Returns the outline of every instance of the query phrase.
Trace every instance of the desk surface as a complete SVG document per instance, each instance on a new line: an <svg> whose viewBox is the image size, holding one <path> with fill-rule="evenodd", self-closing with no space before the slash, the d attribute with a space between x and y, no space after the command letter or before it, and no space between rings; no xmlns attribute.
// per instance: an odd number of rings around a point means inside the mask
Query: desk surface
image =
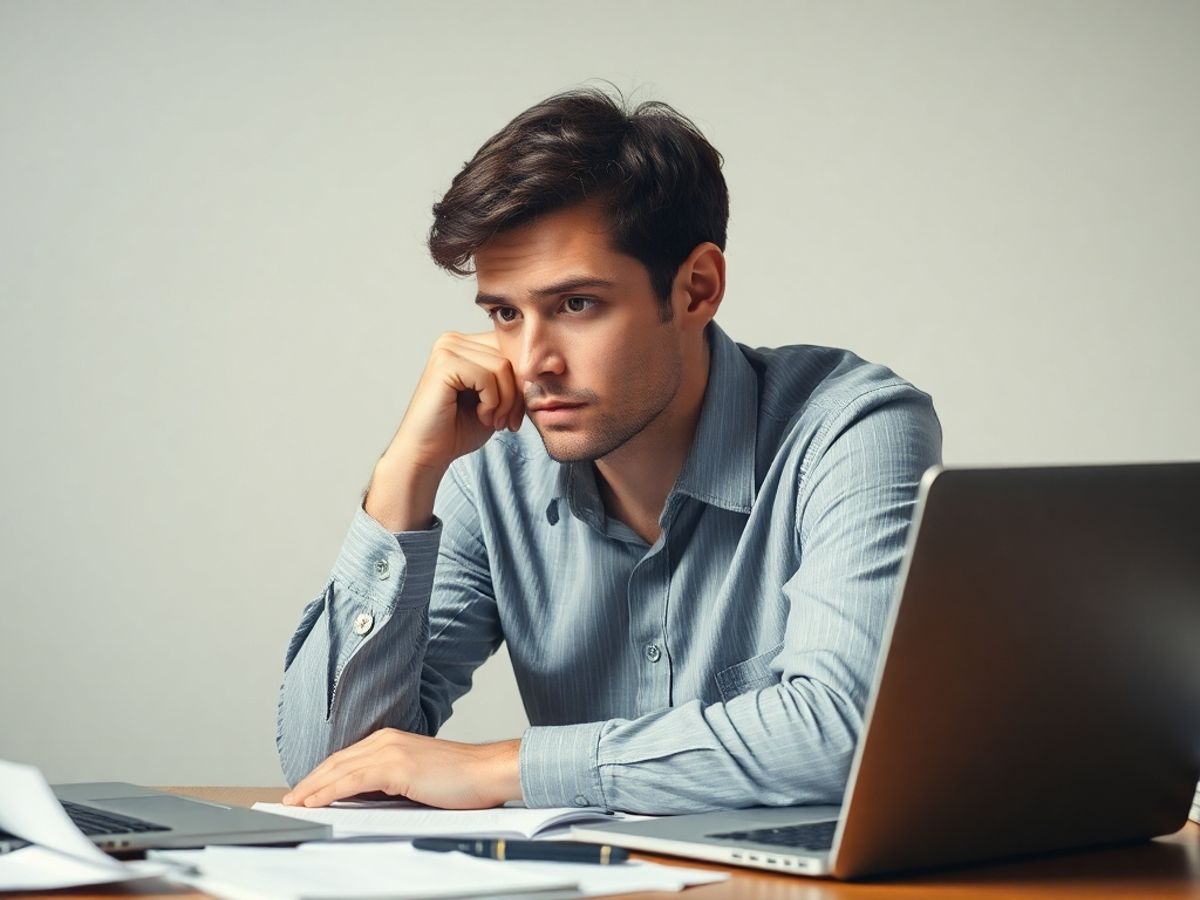
<svg viewBox="0 0 1200 900"><path fill-rule="evenodd" d="M1068 854L898 878L885 883L844 883L727 867L643 854L638 856L658 862L729 871L733 876L728 882L688 889L680 894L623 895L632 898L685 898L691 900L830 900L853 897L857 900L914 900L918 898L951 898L980 897L989 900L1089 897L1185 898L1200 900L1200 825L1189 823L1179 834L1153 841L1114 849ZM4 900L83 898L197 898L207 896L157 881L146 881L135 887L110 887L37 894L2 894ZM282 788L168 787L163 790L236 805L248 805L260 801L277 802L284 792Z"/></svg>

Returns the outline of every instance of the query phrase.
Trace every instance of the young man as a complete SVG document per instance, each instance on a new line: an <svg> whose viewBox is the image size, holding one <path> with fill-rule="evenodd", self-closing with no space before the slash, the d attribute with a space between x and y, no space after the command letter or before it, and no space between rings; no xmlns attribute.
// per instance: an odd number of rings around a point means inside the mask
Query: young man
<svg viewBox="0 0 1200 900"><path fill-rule="evenodd" d="M724 295L727 194L718 155L691 122L663 104L643 104L630 113L601 92L579 91L550 98L517 117L478 151L435 207L429 247L439 265L463 275L472 263L491 332L438 338L402 424L378 464L323 595L309 604L287 650L277 745L292 790L284 802L314 806L377 790L441 807L483 807L521 799L530 806L593 805L638 812L669 813L724 807L836 802L844 789L921 474L940 459L941 430L929 397L888 370L840 350L809 346L753 350L733 342L712 322ZM433 738L472 673L505 640L531 726L520 739L476 746Z"/></svg>

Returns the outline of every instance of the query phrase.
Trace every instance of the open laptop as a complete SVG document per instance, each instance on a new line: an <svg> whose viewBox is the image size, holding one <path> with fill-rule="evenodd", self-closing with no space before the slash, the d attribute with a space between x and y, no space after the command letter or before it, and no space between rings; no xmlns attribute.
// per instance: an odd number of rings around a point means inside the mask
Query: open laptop
<svg viewBox="0 0 1200 900"><path fill-rule="evenodd" d="M801 874L845 878L1145 839L1182 828L1200 775L1200 462L1106 466L991 469L931 469L925 474L864 723L841 807L758 808L573 828L573 837L625 847Z"/></svg>
<svg viewBox="0 0 1200 900"><path fill-rule="evenodd" d="M331 828L327 825L162 792L128 783L106 782L53 785L54 792L75 824L102 850L122 855L152 848L184 848L226 844L291 844L331 837ZM0 830L0 850L14 850L28 843Z"/></svg>

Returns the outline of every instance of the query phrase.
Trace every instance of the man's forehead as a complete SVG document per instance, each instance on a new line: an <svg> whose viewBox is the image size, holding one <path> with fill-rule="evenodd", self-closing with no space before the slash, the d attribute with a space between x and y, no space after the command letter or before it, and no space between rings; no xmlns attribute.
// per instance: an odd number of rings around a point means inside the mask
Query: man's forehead
<svg viewBox="0 0 1200 900"><path fill-rule="evenodd" d="M499 232L478 248L474 256L477 271L508 271L538 265L561 265L571 260L582 260L606 257L615 253L607 231L593 217L571 210L546 215L525 224Z"/></svg>
<svg viewBox="0 0 1200 900"><path fill-rule="evenodd" d="M481 248L474 258L477 284L480 295L515 297L561 293L574 289L614 287L637 276L639 265L636 260L612 249L605 234L593 235L570 230L565 226L530 240L513 240L509 235L498 235Z"/></svg>

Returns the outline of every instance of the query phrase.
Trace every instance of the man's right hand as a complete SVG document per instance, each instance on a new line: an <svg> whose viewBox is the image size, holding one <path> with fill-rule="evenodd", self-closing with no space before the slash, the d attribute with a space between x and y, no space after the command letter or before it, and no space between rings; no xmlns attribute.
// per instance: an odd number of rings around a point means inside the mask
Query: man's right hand
<svg viewBox="0 0 1200 900"><path fill-rule="evenodd" d="M443 475L454 460L481 447L498 430L519 428L524 415L523 393L508 360L500 354L494 333L472 334L445 333L437 340L406 413L393 440L377 464L364 506L366 512L393 532L428 529L432 516L433 500Z"/></svg>

